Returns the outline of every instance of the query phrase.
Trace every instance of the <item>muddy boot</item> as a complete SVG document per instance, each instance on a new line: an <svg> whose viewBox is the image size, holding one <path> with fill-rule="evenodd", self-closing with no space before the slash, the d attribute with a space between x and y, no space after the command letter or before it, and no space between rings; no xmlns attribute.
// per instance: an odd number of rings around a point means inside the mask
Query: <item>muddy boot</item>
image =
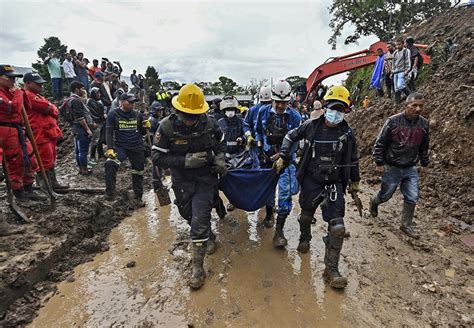
<svg viewBox="0 0 474 328"><path fill-rule="evenodd" d="M91 173L91 171L86 167L80 167L79 170L79 174L82 175L90 175Z"/></svg>
<svg viewBox="0 0 474 328"><path fill-rule="evenodd" d="M403 209L401 226L400 227L401 231L402 231L407 235L412 238L418 239L419 237L415 232L412 226L412 222L414 214L415 208L415 204L411 204L404 202Z"/></svg>
<svg viewBox="0 0 474 328"><path fill-rule="evenodd" d="M297 248L297 251L301 253L306 253L309 251L310 247L310 242L312 238L311 233L311 222L313 218L311 216L302 214L301 215L299 219L300 229L300 237L299 244Z"/></svg>
<svg viewBox="0 0 474 328"><path fill-rule="evenodd" d="M216 235L211 230L210 232L208 242L207 240L206 253L207 255L211 255L215 253L217 249Z"/></svg>
<svg viewBox="0 0 474 328"><path fill-rule="evenodd" d="M287 240L285 237L283 232L284 224L286 220L286 215L284 215L278 214L277 218L277 222L275 232L273 239L273 245L276 247L285 247L287 244Z"/></svg>
<svg viewBox="0 0 474 328"><path fill-rule="evenodd" d="M23 191L24 189L24 194L29 200L36 201L44 201L48 199L46 196L40 194L35 192L33 189L33 184L28 184L30 185L25 185Z"/></svg>
<svg viewBox="0 0 474 328"><path fill-rule="evenodd" d="M164 206L172 204L171 203L171 202L168 189L164 186L158 189L155 189L155 193L158 199L160 206Z"/></svg>
<svg viewBox="0 0 474 328"><path fill-rule="evenodd" d="M369 210L372 217L376 218L378 215L378 206L382 203L377 195L375 197L370 200L370 206Z"/></svg>
<svg viewBox="0 0 474 328"><path fill-rule="evenodd" d="M206 274L204 268L204 260L206 252L206 242L192 242L192 274L191 278L189 282L189 286L193 289L198 289L202 287L205 282Z"/></svg>
<svg viewBox="0 0 474 328"><path fill-rule="evenodd" d="M6 222L6 220L3 216L1 217L0 218L0 236L9 236L15 234L20 234L24 232L26 228L22 227L16 227Z"/></svg>
<svg viewBox="0 0 474 328"><path fill-rule="evenodd" d="M227 206L226 210L227 208L227 211L231 212L229 211L233 211L235 210L235 206L233 204L229 203Z"/></svg>
<svg viewBox="0 0 474 328"><path fill-rule="evenodd" d="M274 210L273 206L266 206L266 215L263 222L264 227L269 228L273 227L274 223Z"/></svg>
<svg viewBox="0 0 474 328"><path fill-rule="evenodd" d="M49 180L54 191L60 190L64 190L69 189L69 185L61 185L57 179L55 169L54 167L47 172L48 174Z"/></svg>
<svg viewBox="0 0 474 328"><path fill-rule="evenodd" d="M24 203L29 202L29 198L25 195L23 188L19 188L21 189L13 190L13 194L15 197L15 201L19 203Z"/></svg>
<svg viewBox="0 0 474 328"><path fill-rule="evenodd" d="M104 196L104 200L109 201L114 201L116 197L116 193L113 191L106 191L105 195Z"/></svg>
<svg viewBox="0 0 474 328"><path fill-rule="evenodd" d="M222 200L219 196L215 205L216 213L217 213L219 218L222 219L224 219L227 214L227 212Z"/></svg>
<svg viewBox="0 0 474 328"><path fill-rule="evenodd" d="M333 288L342 289L347 286L347 278L343 277L338 270L340 255L344 239L345 230L344 223L342 218L331 219L329 223L328 235L322 238L325 244L325 258L324 256L325 269L323 273L324 280Z"/></svg>

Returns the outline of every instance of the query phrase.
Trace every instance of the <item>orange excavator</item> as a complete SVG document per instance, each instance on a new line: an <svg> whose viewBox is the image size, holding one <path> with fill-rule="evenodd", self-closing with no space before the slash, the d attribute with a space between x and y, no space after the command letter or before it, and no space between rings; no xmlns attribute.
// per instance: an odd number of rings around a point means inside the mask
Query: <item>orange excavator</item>
<svg viewBox="0 0 474 328"><path fill-rule="evenodd" d="M378 57L376 53L379 48L386 52L388 51L387 46L387 42L379 41L370 46L369 48L343 56L330 58L324 63L316 68L307 79L306 84L306 89L307 93L306 98L306 103L315 99L319 99L323 96L320 91L321 87L321 82L328 77L352 70L364 67L375 63ZM416 47L423 51L420 51L423 58L423 63L428 64L430 60L429 56L425 54L423 50L427 48L427 45L419 44L415 44Z"/></svg>

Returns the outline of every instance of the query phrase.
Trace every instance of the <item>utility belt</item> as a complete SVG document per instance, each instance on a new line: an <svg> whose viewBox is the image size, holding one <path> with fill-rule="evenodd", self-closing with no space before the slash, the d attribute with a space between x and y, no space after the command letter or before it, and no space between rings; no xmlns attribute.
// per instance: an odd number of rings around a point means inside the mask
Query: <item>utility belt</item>
<svg viewBox="0 0 474 328"><path fill-rule="evenodd" d="M328 206L330 201L331 202L335 202L337 200L338 196L337 189L335 184L329 184L324 186L324 188L317 197L312 200L312 207L316 207L319 203L322 209Z"/></svg>

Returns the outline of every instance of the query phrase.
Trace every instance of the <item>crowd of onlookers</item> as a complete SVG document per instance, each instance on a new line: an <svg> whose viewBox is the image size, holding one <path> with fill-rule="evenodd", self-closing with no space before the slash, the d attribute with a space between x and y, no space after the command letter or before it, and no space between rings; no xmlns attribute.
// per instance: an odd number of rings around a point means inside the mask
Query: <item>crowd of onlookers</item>
<svg viewBox="0 0 474 328"><path fill-rule="evenodd" d="M394 98L395 102L399 104L402 94L408 95L412 92L416 91L416 84L425 60L413 37L407 37L406 39L400 38L394 41L388 42L386 53L382 48L377 49L377 59L374 66L370 87L376 90L377 96L381 97ZM442 38L442 31L435 34L436 41L425 48L424 52L430 56L430 61L429 70L434 75L440 64L450 59L456 48L456 44L453 40L448 38L443 43ZM356 86L351 90L355 103L361 105L366 109L370 104L369 96L365 96L362 100L359 97L364 81L360 80Z"/></svg>

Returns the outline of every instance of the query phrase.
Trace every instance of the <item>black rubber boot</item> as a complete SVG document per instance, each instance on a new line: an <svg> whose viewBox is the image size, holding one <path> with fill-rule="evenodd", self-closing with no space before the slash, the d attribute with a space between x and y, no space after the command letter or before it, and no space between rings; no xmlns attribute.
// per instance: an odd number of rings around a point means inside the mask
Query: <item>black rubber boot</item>
<svg viewBox="0 0 474 328"><path fill-rule="evenodd" d="M370 200L370 206L369 210L372 217L376 218L378 215L378 206L382 203L377 195L375 197Z"/></svg>
<svg viewBox="0 0 474 328"><path fill-rule="evenodd" d="M36 201L43 201L47 200L47 197L43 195L36 193L33 189L33 185L31 184L29 185L24 185L24 189L23 187L25 198L26 196L29 200Z"/></svg>
<svg viewBox="0 0 474 328"><path fill-rule="evenodd" d="M412 224L415 208L415 204L412 204L404 202L403 209L401 226L400 227L401 231L402 231L407 235L412 238L418 239L419 237L415 232L412 226Z"/></svg>
<svg viewBox="0 0 474 328"><path fill-rule="evenodd" d="M400 91L396 91L395 94L395 102L396 104L400 104L401 100L401 93Z"/></svg>
<svg viewBox="0 0 474 328"><path fill-rule="evenodd" d="M283 230L287 215L284 215L278 214L275 232L273 239L273 245L276 247L285 247L287 244L287 240L284 235Z"/></svg>
<svg viewBox="0 0 474 328"><path fill-rule="evenodd" d="M189 282L189 286L193 289L198 289L202 287L205 282L206 274L204 268L204 260L206 252L206 242L192 242L192 274L191 278Z"/></svg>
<svg viewBox="0 0 474 328"><path fill-rule="evenodd" d="M54 191L55 190L64 190L69 189L69 185L61 185L57 179L55 169L54 167L47 172L48 174L49 180Z"/></svg>
<svg viewBox="0 0 474 328"><path fill-rule="evenodd" d="M227 214L227 213L226 209L222 200L219 196L217 196L217 200L215 205L216 213L217 213L219 218L222 219L224 219Z"/></svg>
<svg viewBox="0 0 474 328"><path fill-rule="evenodd" d="M25 229L24 227L18 227L11 225L8 223L6 221L5 217L1 216L3 217L0 217L0 236L9 236L11 235L24 233Z"/></svg>
<svg viewBox="0 0 474 328"><path fill-rule="evenodd" d="M18 202L28 202L29 200L29 199L25 194L23 188L19 188L21 189L13 190L13 195L15 196L15 200Z"/></svg>
<svg viewBox="0 0 474 328"><path fill-rule="evenodd" d="M332 287L338 289L344 289L347 285L347 279L341 275L338 269L340 254L344 239L345 229L342 217L330 220L329 224L328 235L322 238L325 244L325 258L324 256L325 269L323 273L324 280Z"/></svg>
<svg viewBox="0 0 474 328"><path fill-rule="evenodd" d="M272 206L266 206L266 215L263 222L264 227L269 228L273 227L274 223L274 207Z"/></svg>
<svg viewBox="0 0 474 328"><path fill-rule="evenodd" d="M297 251L301 253L306 253L309 251L310 247L310 242L312 238L311 233L311 228L312 216L301 214L300 219L299 217L300 231L300 237L299 244L297 248Z"/></svg>
<svg viewBox="0 0 474 328"><path fill-rule="evenodd" d="M215 253L217 249L216 235L211 230L210 232L208 242L207 240L206 253L207 255L211 255Z"/></svg>

